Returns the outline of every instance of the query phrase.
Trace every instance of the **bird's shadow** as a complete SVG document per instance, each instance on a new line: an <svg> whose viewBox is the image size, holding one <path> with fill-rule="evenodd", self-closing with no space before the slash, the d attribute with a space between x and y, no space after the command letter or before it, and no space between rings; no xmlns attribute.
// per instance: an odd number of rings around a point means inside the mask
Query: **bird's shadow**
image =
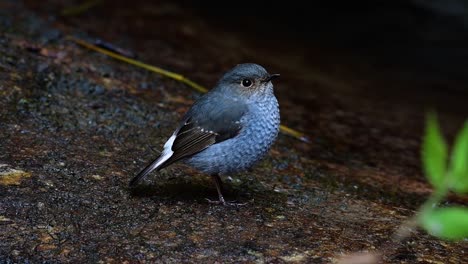
<svg viewBox="0 0 468 264"><path fill-rule="evenodd" d="M135 187L129 189L131 196L138 198L158 197L164 199L169 199L175 201L201 201L206 202L206 199L217 201L218 197L217 191L215 185L210 181L200 183L200 182L178 180L174 181L159 181L157 184L143 183ZM259 199L263 200L268 195L270 201L284 202L280 194L257 186L252 186L249 184L234 186L228 183L223 183L223 195L226 201L235 201L241 203Z"/></svg>
<svg viewBox="0 0 468 264"><path fill-rule="evenodd" d="M203 200L208 199L217 201L218 197L215 186L210 186L207 184L203 184L184 181L177 181L175 182L166 182L155 184L142 184L130 189L130 194L134 197L144 198L151 197L171 198L172 200L184 201ZM224 186L223 194L226 199L233 199L237 200L241 198L248 199L247 194L242 192L238 192L227 186Z"/></svg>

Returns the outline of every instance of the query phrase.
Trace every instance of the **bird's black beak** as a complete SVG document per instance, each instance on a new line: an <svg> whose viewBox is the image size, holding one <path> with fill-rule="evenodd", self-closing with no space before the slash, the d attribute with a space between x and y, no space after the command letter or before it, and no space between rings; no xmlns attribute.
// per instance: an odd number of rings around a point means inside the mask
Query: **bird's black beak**
<svg viewBox="0 0 468 264"><path fill-rule="evenodd" d="M265 82L265 83L277 78L281 75L279 74L272 74L270 75L261 82Z"/></svg>

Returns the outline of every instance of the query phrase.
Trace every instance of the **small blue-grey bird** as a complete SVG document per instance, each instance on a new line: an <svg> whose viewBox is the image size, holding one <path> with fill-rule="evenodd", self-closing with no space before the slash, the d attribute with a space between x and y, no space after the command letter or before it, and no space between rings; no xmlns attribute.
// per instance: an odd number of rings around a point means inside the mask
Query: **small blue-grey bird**
<svg viewBox="0 0 468 264"><path fill-rule="evenodd" d="M222 194L222 183L219 175L234 173L248 169L265 156L277 137L279 131L280 117L278 102L274 94L272 80L280 74L269 74L261 65L250 63L238 65L223 75L214 88L196 100L184 116L181 122L175 131L165 144L161 155L152 162L130 181L130 186L134 186L144 177L154 170L159 170L177 161L182 161L198 170L211 175L215 182L219 198L219 203L226 204Z"/></svg>

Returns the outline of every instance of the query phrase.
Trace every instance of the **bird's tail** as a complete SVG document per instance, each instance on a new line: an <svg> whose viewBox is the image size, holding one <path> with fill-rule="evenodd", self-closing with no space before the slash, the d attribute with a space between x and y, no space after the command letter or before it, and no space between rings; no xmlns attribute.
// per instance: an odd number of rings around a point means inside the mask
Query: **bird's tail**
<svg viewBox="0 0 468 264"><path fill-rule="evenodd" d="M176 137L176 133L174 133L164 145L164 149L162 153L158 158L153 161L137 175L130 181L129 186L131 187L135 186L138 182L151 172L156 169L161 169L166 166L170 164L169 160L172 156L174 152L172 150L172 145Z"/></svg>
<svg viewBox="0 0 468 264"><path fill-rule="evenodd" d="M162 164L170 157L164 156L166 155L161 155L161 156L153 161L147 166L137 175L129 182L129 186L132 187L136 185L142 179L154 170L156 169L160 169Z"/></svg>

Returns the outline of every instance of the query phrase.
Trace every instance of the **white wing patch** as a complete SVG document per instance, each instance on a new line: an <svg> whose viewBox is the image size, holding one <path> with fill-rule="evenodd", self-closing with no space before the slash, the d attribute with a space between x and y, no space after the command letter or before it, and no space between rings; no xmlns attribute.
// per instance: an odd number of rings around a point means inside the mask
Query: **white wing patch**
<svg viewBox="0 0 468 264"><path fill-rule="evenodd" d="M174 133L168 140L165 144L164 147L163 151L160 157L156 163L154 167L155 168L157 168L170 158L173 154L172 147L174 142L176 138L176 133Z"/></svg>

